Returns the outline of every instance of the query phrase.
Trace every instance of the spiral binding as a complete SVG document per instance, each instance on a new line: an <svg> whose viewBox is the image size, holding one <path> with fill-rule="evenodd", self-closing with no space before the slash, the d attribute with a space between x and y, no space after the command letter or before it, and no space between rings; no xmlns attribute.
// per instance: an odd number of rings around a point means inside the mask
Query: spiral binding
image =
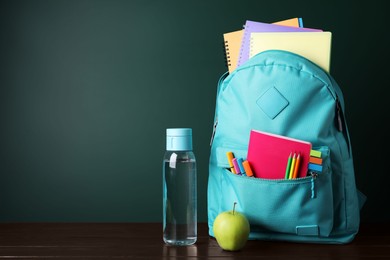
<svg viewBox="0 0 390 260"><path fill-rule="evenodd" d="M225 64L227 67L228 69L231 65L231 62L229 48L228 41L224 41L223 43L224 55L225 60Z"/></svg>

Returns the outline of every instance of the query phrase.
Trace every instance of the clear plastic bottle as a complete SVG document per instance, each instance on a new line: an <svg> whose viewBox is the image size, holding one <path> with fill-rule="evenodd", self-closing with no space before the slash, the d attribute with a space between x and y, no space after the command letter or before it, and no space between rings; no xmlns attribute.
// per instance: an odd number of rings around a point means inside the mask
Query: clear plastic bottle
<svg viewBox="0 0 390 260"><path fill-rule="evenodd" d="M195 156L192 150L192 128L168 128L166 131L166 150L163 161L163 239L165 243L172 245L180 245L184 246L194 244L197 239L197 173Z"/></svg>

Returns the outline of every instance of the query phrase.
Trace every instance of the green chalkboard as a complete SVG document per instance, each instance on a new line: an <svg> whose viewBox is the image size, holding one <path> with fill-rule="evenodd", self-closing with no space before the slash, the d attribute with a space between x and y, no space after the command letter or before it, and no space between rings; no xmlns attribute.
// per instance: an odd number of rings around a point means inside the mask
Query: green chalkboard
<svg viewBox="0 0 390 260"><path fill-rule="evenodd" d="M333 37L331 69L333 75L342 87L346 98L347 112L356 163L357 182L369 199L362 216L365 221L389 220L390 211L381 207L381 198L390 196L389 190L379 186L389 182L387 168L376 162L380 155L371 153L373 149L385 149L381 142L387 139L388 127L383 126L387 86L387 69L378 65L389 58L387 45L379 33L386 31L385 8L374 2L360 4L331 1L314 3L310 0L296 1L198 1L117 1L92 1L6 0L0 2L0 222L36 221L127 222L162 221L162 159L165 148L165 129L169 127L193 127L194 150L198 163L198 215L201 222L207 221L207 189L209 146L213 124L217 81L226 70L222 33L241 29L246 20L273 22L294 17L303 17L304 26L332 31ZM380 142L373 147L370 135ZM366 37L361 39L362 31Z"/></svg>

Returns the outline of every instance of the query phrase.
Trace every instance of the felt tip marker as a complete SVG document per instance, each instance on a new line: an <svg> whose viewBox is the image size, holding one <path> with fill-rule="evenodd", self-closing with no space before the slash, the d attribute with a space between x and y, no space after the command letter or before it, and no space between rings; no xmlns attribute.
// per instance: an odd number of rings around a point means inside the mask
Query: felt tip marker
<svg viewBox="0 0 390 260"><path fill-rule="evenodd" d="M254 177L252 170L250 166L250 163L246 160L242 163L245 170L246 175L249 177Z"/></svg>
<svg viewBox="0 0 390 260"><path fill-rule="evenodd" d="M234 155L233 152L228 152L226 153L228 160L228 162L230 167L230 171L235 174L236 174L232 160L234 159Z"/></svg>
<svg viewBox="0 0 390 260"><path fill-rule="evenodd" d="M238 158L237 161L238 166L240 169L240 173L243 175L245 175L245 170L243 166L243 160L242 158Z"/></svg>
<svg viewBox="0 0 390 260"><path fill-rule="evenodd" d="M233 158L232 161L234 168L236 172L236 174L240 174L241 173L240 170L237 159L235 158Z"/></svg>

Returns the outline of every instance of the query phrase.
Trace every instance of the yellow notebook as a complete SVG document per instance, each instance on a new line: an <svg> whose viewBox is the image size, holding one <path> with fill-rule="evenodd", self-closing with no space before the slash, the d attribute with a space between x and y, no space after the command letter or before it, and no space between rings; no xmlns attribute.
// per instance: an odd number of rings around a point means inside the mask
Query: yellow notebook
<svg viewBox="0 0 390 260"><path fill-rule="evenodd" d="M242 29L243 30L239 30L223 34L224 41L225 47L226 60L229 72L230 74L237 66L237 65L243 34L244 30ZM284 21L275 22L274 24L287 26L300 27L301 22L301 18L290 18L292 19L282 20Z"/></svg>
<svg viewBox="0 0 390 260"><path fill-rule="evenodd" d="M312 61L329 73L330 69L331 49L331 40L332 36L331 32L275 32L271 33L265 32L263 33L252 33L251 38L250 51L249 55L251 57L263 51L274 49L289 51L300 55Z"/></svg>
<svg viewBox="0 0 390 260"><path fill-rule="evenodd" d="M226 60L229 72L230 74L237 66L238 59L241 42L244 30L237 30L239 31L235 31L223 34L225 47Z"/></svg>

